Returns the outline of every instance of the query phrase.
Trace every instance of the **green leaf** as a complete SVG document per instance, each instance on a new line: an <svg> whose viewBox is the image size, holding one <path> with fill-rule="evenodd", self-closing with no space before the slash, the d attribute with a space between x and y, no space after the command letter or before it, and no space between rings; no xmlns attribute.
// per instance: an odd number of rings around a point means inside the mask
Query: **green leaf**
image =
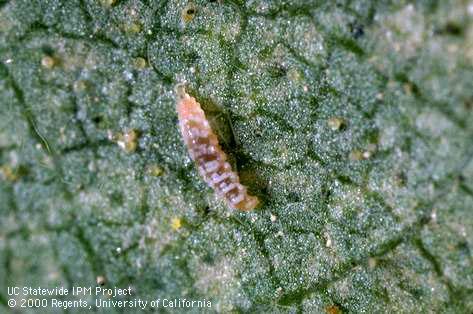
<svg viewBox="0 0 473 314"><path fill-rule="evenodd" d="M9 299L19 302L33 296L10 296L7 287L96 287L98 282L106 287L132 288L132 296L49 296L36 298L86 301L94 307L96 300L146 300L166 299L209 300L212 307L153 308L149 311L321 313L360 312L473 312L473 4L463 1L207 1L3 0L0 7L0 311L10 312ZM186 81L188 92L201 103L243 183L263 202L259 209L246 213L231 211L200 178L184 146L177 127L174 85ZM124 312L124 308L110 308L97 311ZM48 304L48 312L66 311ZM84 310L74 306L69 312L82 314Z"/></svg>

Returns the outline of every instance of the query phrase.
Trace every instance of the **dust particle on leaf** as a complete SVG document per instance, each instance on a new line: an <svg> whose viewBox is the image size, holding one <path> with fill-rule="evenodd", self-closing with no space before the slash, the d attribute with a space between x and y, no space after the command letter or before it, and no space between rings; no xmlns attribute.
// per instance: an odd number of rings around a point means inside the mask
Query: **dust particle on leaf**
<svg viewBox="0 0 473 314"><path fill-rule="evenodd" d="M73 83L73 88L74 92L79 93L85 90L87 86L86 82L83 80L78 80Z"/></svg>
<svg viewBox="0 0 473 314"><path fill-rule="evenodd" d="M355 161L365 160L371 158L376 151L377 147L376 144L371 143L371 144L368 145L366 149L362 151L357 149L354 150L350 152L349 157L350 160Z"/></svg>
<svg viewBox="0 0 473 314"><path fill-rule="evenodd" d="M41 64L43 68L47 69L51 69L58 64L58 60L54 57L45 55L41 60Z"/></svg>
<svg viewBox="0 0 473 314"><path fill-rule="evenodd" d="M132 129L127 131L123 133L119 133L115 135L109 135L109 136L112 140L116 140L118 146L128 153L134 152L135 151L137 147L138 133L136 130Z"/></svg>
<svg viewBox="0 0 473 314"><path fill-rule="evenodd" d="M181 17L184 23L189 23L194 17L196 13L196 8L194 4L192 3L188 3L181 12Z"/></svg>
<svg viewBox="0 0 473 314"><path fill-rule="evenodd" d="M327 122L328 126L334 131L336 131L341 129L344 127L345 123L344 119L339 117L331 117Z"/></svg>
<svg viewBox="0 0 473 314"><path fill-rule="evenodd" d="M377 145L373 143L369 143L371 144L368 144L366 149L363 153L363 158L365 159L369 159L375 153L377 149Z"/></svg>
<svg viewBox="0 0 473 314"><path fill-rule="evenodd" d="M369 258L368 259L368 265L370 269L374 269L376 266L378 262L376 258L371 257Z"/></svg>
<svg viewBox="0 0 473 314"><path fill-rule="evenodd" d="M326 233L325 236L326 240L325 247L330 248L332 247L332 241L330 235L331 234Z"/></svg>
<svg viewBox="0 0 473 314"><path fill-rule="evenodd" d="M403 83L403 88L406 95L411 96L413 94L414 88L413 84L411 83L405 83L404 85Z"/></svg>
<svg viewBox="0 0 473 314"><path fill-rule="evenodd" d="M106 278L103 276L97 276L96 281L97 285L102 286L104 286L106 283Z"/></svg>

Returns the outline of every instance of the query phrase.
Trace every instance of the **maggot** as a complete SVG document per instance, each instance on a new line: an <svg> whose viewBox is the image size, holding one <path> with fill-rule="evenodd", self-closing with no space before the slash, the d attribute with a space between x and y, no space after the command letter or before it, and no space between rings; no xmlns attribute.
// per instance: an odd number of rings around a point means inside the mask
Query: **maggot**
<svg viewBox="0 0 473 314"><path fill-rule="evenodd" d="M194 161L198 169L199 173L207 184L212 187L219 197L223 198L231 208L246 211L254 209L259 203L258 197L249 195L246 187L241 184L237 173L232 170L226 155L222 150L219 144L217 137L211 128L203 110L198 102L186 92L183 84L176 85L176 106L181 134L190 156Z"/></svg>

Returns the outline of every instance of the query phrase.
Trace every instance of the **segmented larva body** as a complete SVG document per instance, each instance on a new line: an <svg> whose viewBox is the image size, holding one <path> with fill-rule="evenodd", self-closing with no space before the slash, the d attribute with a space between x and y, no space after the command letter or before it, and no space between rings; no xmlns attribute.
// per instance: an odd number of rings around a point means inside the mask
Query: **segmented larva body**
<svg viewBox="0 0 473 314"><path fill-rule="evenodd" d="M258 198L248 194L246 187L240 183L237 173L233 172L230 165L227 161L227 157L219 145L217 137L212 130L200 105L196 100L185 92L184 86L180 85L176 86L177 102L177 111L181 133L190 155L197 165L199 173L203 178L215 191L219 196L225 199L228 205L232 208L247 211L254 209L259 203Z"/></svg>

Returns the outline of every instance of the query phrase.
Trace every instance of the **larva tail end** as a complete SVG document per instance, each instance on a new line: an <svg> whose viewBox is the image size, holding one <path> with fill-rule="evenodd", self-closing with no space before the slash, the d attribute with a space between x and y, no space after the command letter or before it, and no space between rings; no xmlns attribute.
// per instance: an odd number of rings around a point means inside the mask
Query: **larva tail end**
<svg viewBox="0 0 473 314"><path fill-rule="evenodd" d="M243 201L238 204L237 204L236 208L243 211L250 211L254 209L258 206L260 202L258 198L254 196L247 195L247 196L244 201Z"/></svg>

